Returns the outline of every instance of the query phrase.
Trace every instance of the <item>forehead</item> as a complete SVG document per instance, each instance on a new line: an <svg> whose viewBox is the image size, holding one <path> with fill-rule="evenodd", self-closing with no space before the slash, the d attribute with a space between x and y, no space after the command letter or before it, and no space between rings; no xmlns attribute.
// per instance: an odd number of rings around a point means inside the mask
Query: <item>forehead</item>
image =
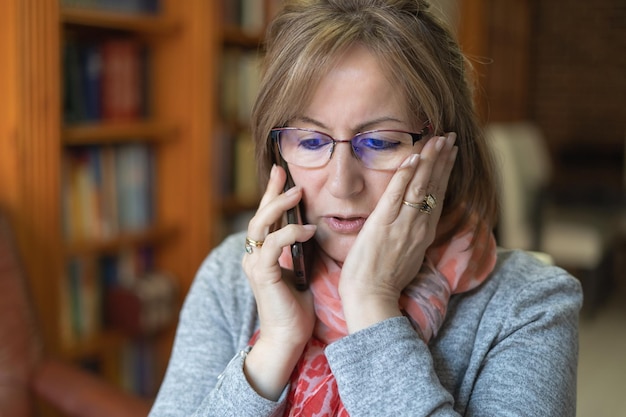
<svg viewBox="0 0 626 417"><path fill-rule="evenodd" d="M345 126L348 121L354 124L365 124L375 121L387 122L392 121L397 121L404 125L409 124L406 102L402 89L389 77L388 72L381 64L377 56L368 49L359 45L347 49L333 60L333 64L320 76L315 85L309 85L309 93L301 108L297 118L315 120L321 126L325 124L332 126L338 125Z"/></svg>

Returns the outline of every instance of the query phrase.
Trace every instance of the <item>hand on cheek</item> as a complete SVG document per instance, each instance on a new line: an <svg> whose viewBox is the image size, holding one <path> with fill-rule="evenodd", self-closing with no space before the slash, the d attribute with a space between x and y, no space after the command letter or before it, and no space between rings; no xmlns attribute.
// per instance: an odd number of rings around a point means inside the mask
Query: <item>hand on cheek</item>
<svg viewBox="0 0 626 417"><path fill-rule="evenodd" d="M398 304L402 290L413 280L420 268L427 249L434 241L437 224L440 218L448 182L458 149L453 145L457 137L453 132L444 136L431 138L425 145L420 155L413 155L406 160L393 176L379 202L356 239L343 266L339 289L349 331L353 332L388 318L401 315ZM430 206L429 211L424 203Z"/></svg>

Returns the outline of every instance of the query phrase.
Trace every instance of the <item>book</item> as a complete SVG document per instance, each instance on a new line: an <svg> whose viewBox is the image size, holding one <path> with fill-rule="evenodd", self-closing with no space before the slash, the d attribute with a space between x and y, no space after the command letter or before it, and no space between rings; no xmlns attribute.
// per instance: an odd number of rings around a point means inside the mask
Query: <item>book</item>
<svg viewBox="0 0 626 417"><path fill-rule="evenodd" d="M111 39L104 41L101 45L101 85L101 93L102 97L101 104L102 119L106 121L125 122L137 120L142 115L142 83L141 76L142 72L141 51L139 43L133 39Z"/></svg>
<svg viewBox="0 0 626 417"><path fill-rule="evenodd" d="M149 49L133 38L114 38L97 42L79 41L71 38L66 41L63 51L63 114L65 123L69 124L85 122L130 122L149 115L150 85L151 78Z"/></svg>
<svg viewBox="0 0 626 417"><path fill-rule="evenodd" d="M101 229L103 238L109 238L119 234L118 195L116 173L116 148L113 146L104 146L100 148L99 156L102 173L101 184L99 192L100 196L100 210L102 214L101 219Z"/></svg>
<svg viewBox="0 0 626 417"><path fill-rule="evenodd" d="M70 7L91 8L96 8L98 5L99 0L61 0L61 5L65 7Z"/></svg>
<svg viewBox="0 0 626 417"><path fill-rule="evenodd" d="M152 271L135 277L133 284L120 284L107 287L106 296L106 319L108 325L121 331L131 337L141 337L154 335L168 327L173 321L176 315L176 296L177 292L172 279L168 274Z"/></svg>
<svg viewBox="0 0 626 417"><path fill-rule="evenodd" d="M63 162L64 184L64 195L66 200L63 206L65 210L63 217L67 236L70 240L76 240L92 238L99 236L99 219L100 213L97 194L98 167L95 163L94 156L94 149L89 147L79 147L70 149L65 153Z"/></svg>
<svg viewBox="0 0 626 417"><path fill-rule="evenodd" d="M233 191L233 164L234 142L231 131L223 126L219 126L213 135L213 139L212 147L215 153L212 158L212 167L211 176L214 184L213 188L221 198L229 197Z"/></svg>
<svg viewBox="0 0 626 417"><path fill-rule="evenodd" d="M233 121L237 120L239 100L239 62L241 54L239 50L230 48L225 48L221 56L220 67L220 82L218 86L218 99L220 115L223 119Z"/></svg>
<svg viewBox="0 0 626 417"><path fill-rule="evenodd" d="M63 65L63 84L62 88L63 110L63 118L65 123L75 123L85 120L85 112L83 72L81 70L81 55L79 43L72 39L67 39L63 47L62 55Z"/></svg>
<svg viewBox="0 0 626 417"><path fill-rule="evenodd" d="M154 164L152 150L149 144L138 142L132 142L127 144L95 146L79 146L67 148L64 154L62 166L63 220L65 235L70 241L111 239L120 233L141 231L151 226L154 216Z"/></svg>
<svg viewBox="0 0 626 417"><path fill-rule="evenodd" d="M137 247L132 245L127 248L98 256L89 255L72 257L67 261L65 277L60 296L62 303L59 319L63 343L69 347L78 342L96 336L105 328L121 331L132 337L142 337L155 334L170 325L176 317L176 299L177 291L174 278L167 273L155 271L153 249L149 247Z"/></svg>
<svg viewBox="0 0 626 417"><path fill-rule="evenodd" d="M260 35L265 27L265 1L259 0L240 0L241 4L240 9L240 28L246 33L252 35Z"/></svg>
<svg viewBox="0 0 626 417"><path fill-rule="evenodd" d="M240 2L237 0L221 0L220 4L221 8L222 21L227 25L238 26L240 21Z"/></svg>
<svg viewBox="0 0 626 417"><path fill-rule="evenodd" d="M82 100L84 108L81 121L96 121L100 120L102 116L101 107L102 96L101 92L102 84L102 60L100 43L90 43L81 46L79 51L82 88Z"/></svg>
<svg viewBox="0 0 626 417"><path fill-rule="evenodd" d="M245 127L249 126L251 111L258 93L260 82L260 56L255 52L244 52L231 48L226 48L222 55L220 72L219 97L219 108L222 118L230 121Z"/></svg>
<svg viewBox="0 0 626 417"><path fill-rule="evenodd" d="M117 214L119 229L126 232L138 231L146 228L152 223L153 215L153 188L154 184L153 157L149 145L137 142L120 145L116 151L116 178L117 200Z"/></svg>
<svg viewBox="0 0 626 417"><path fill-rule="evenodd" d="M150 339L139 339L131 343L125 345L121 355L120 372L120 385L129 391L145 397L152 398L156 395L158 387L158 378L157 376L160 372L158 366L156 350Z"/></svg>
<svg viewBox="0 0 626 417"><path fill-rule="evenodd" d="M68 348L72 346L76 343L75 327L73 321L74 313L72 291L72 285L69 272L69 264L65 278L58 287L59 313L59 329L60 335L59 339L64 347Z"/></svg>
<svg viewBox="0 0 626 417"><path fill-rule="evenodd" d="M160 0L60 0L63 7L71 7L90 8L108 11L124 13L145 13L152 14L160 12Z"/></svg>
<svg viewBox="0 0 626 417"><path fill-rule="evenodd" d="M253 204L259 199L258 181L254 151L254 144L249 132L242 132L235 138L234 157L235 155L234 168L234 193L238 201L244 204Z"/></svg>
<svg viewBox="0 0 626 417"><path fill-rule="evenodd" d="M258 93L260 84L260 56L255 52L248 52L239 56L238 81L237 93L238 99L237 107L239 123L244 126L249 126L252 109Z"/></svg>
<svg viewBox="0 0 626 417"><path fill-rule="evenodd" d="M66 289L67 295L61 298L68 302L69 308L68 307L69 315L61 319L70 320L70 324L62 325L61 328L69 329L70 333L65 335L64 338L71 343L90 338L100 332L102 323L102 288L93 266L93 262L87 258L73 258L68 261L67 268L67 272Z"/></svg>
<svg viewBox="0 0 626 417"><path fill-rule="evenodd" d="M98 0L98 7L104 10L125 13L145 13L152 14L157 13L160 9L160 2L157 0Z"/></svg>
<svg viewBox="0 0 626 417"><path fill-rule="evenodd" d="M267 7L266 2L269 0L221 0L221 11L223 20L226 24L240 28L245 33L252 36L260 36L266 24L267 18Z"/></svg>

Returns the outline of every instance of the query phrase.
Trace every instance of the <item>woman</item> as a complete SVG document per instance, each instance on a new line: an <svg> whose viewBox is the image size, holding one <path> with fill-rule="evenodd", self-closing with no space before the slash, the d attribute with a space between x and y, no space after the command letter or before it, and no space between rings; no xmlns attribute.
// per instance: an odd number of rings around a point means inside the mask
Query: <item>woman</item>
<svg viewBox="0 0 626 417"><path fill-rule="evenodd" d="M473 109L462 56L456 43L422 0L289 0L268 30L264 74L252 121L260 173L267 188L246 233L230 237L208 257L198 273L182 311L174 351L151 416L394 415L574 415L577 354L577 320L581 299L579 283L559 268L544 266L522 252L497 251L492 233L497 209L492 162ZM311 242L313 250L305 255L313 265L307 274L309 290L295 289L290 246L297 242ZM306 224L283 224L284 213L301 203ZM295 186L283 192L288 177L280 162L284 159Z"/></svg>

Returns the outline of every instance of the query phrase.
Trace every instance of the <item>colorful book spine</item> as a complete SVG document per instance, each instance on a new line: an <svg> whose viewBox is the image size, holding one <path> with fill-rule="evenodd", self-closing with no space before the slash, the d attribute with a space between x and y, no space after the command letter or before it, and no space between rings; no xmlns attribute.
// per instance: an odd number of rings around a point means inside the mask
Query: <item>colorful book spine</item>
<svg viewBox="0 0 626 417"><path fill-rule="evenodd" d="M63 118L65 123L77 123L85 120L85 98L83 90L83 71L81 71L81 55L80 51L81 47L77 41L69 38L64 44L62 60L63 60Z"/></svg>
<svg viewBox="0 0 626 417"><path fill-rule="evenodd" d="M100 44L94 43L84 45L80 52L80 68L82 81L83 85L82 92L84 107L83 117L84 121L99 121L102 117L101 105L102 99L102 58Z"/></svg>
<svg viewBox="0 0 626 417"><path fill-rule="evenodd" d="M116 159L117 199L117 211L120 230L125 231L137 231L147 228L152 222L153 215L152 211L153 205L152 201L154 177L153 168L153 159L150 146L140 143L130 143L119 146Z"/></svg>
<svg viewBox="0 0 626 417"><path fill-rule="evenodd" d="M63 52L63 103L64 121L68 124L91 122L125 122L134 121L149 115L149 91L150 73L149 68L150 50L137 40L130 38L115 38L99 42L89 42L72 39L67 39Z"/></svg>
<svg viewBox="0 0 626 417"><path fill-rule="evenodd" d="M254 144L249 133L243 132L235 138L234 185L234 194L237 198L239 202L246 204L253 204L259 199L258 177L256 171L256 166L254 156Z"/></svg>
<svg viewBox="0 0 626 417"><path fill-rule="evenodd" d="M175 297L176 291L173 278L167 274L154 271L153 249L147 248L129 248L113 253L95 257L90 255L72 257L67 262L65 279L61 294L63 305L60 316L63 340L69 346L78 341L88 339L100 333L104 328L113 329L127 333L133 337L153 334L169 325L175 317Z"/></svg>
<svg viewBox="0 0 626 417"><path fill-rule="evenodd" d="M142 231L150 227L154 219L154 166L152 150L148 144L137 142L127 144L100 146L83 146L70 148L66 151L63 162L63 211L64 227L67 238L71 241L111 239L121 233Z"/></svg>
<svg viewBox="0 0 626 417"><path fill-rule="evenodd" d="M68 308L61 320L69 320L69 323L62 323L61 329L65 328L64 339L70 345L80 340L84 340L92 337L100 332L103 324L102 313L102 307L103 295L101 282L91 260L83 258L74 258L68 261L67 270L66 295L61 298L68 303Z"/></svg>
<svg viewBox="0 0 626 417"><path fill-rule="evenodd" d="M69 7L91 8L100 10L124 13L146 13L151 14L158 13L160 9L160 0L61 0L62 6Z"/></svg>
<svg viewBox="0 0 626 417"><path fill-rule="evenodd" d="M103 42L101 46L102 66L102 120L107 121L131 121L139 119L142 113L141 92L141 56L139 43L131 39L114 39Z"/></svg>
<svg viewBox="0 0 626 417"><path fill-rule="evenodd" d="M276 0L221 0L223 21L229 25L238 27L244 32L251 35L260 35L264 28L268 17L268 12L271 8L269 3L276 3Z"/></svg>

